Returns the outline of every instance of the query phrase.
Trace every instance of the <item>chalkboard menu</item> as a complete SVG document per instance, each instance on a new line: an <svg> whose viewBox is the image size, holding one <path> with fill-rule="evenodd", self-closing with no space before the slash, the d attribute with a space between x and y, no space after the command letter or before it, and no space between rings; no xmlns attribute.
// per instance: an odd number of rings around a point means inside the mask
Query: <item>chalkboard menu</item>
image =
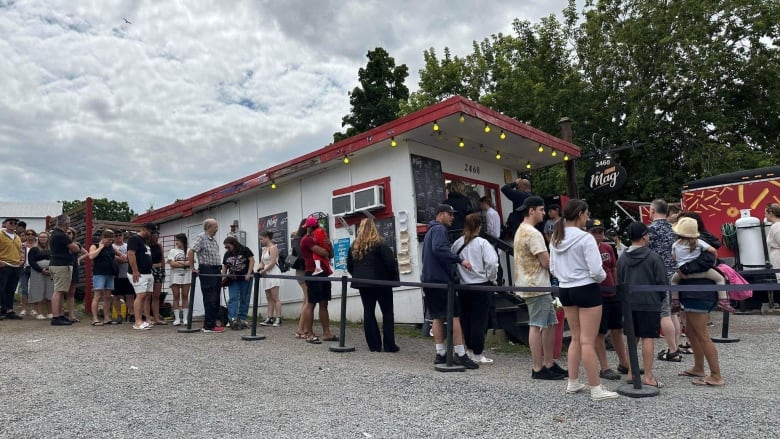
<svg viewBox="0 0 780 439"><path fill-rule="evenodd" d="M411 160L412 172L415 195L417 218L417 222L426 224L435 219L436 208L446 197L445 192L444 179L442 171L441 162L437 160L421 156L411 155Z"/></svg>
<svg viewBox="0 0 780 439"><path fill-rule="evenodd" d="M272 232L272 242L277 246L279 254L289 254L288 243L288 217L287 212L283 212L267 216L261 217L258 220L258 239L260 239L260 233L264 231L268 231ZM259 262L262 252L262 247L258 242L259 253L256 258Z"/></svg>
<svg viewBox="0 0 780 439"><path fill-rule="evenodd" d="M386 244L393 250L394 254L396 253L395 223L395 217L389 217L391 218L379 219L375 220L375 224L377 228L379 233L384 239Z"/></svg>

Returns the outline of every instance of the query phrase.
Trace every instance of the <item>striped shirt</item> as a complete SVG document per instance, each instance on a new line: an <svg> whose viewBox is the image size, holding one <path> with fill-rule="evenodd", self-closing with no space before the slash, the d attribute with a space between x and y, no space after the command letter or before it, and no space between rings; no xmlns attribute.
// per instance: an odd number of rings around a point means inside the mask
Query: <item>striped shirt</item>
<svg viewBox="0 0 780 439"><path fill-rule="evenodd" d="M220 255L219 246L215 238L210 236L204 231L197 236L191 248L191 250L197 254L199 265L207 265L220 266L222 262Z"/></svg>

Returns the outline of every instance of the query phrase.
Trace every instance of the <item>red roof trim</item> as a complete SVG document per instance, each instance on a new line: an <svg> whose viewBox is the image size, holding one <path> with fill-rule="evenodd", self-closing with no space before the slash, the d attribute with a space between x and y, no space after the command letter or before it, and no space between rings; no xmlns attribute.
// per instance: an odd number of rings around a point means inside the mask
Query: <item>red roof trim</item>
<svg viewBox="0 0 780 439"><path fill-rule="evenodd" d="M138 216L132 220L137 223L168 220L176 217L192 215L193 211L215 202L241 193L300 169L342 158L347 155L404 133L418 127L460 112L486 122L493 126L556 149L574 158L580 157L580 149L575 145L518 121L460 96L455 96L368 131L332 144L250 175L186 199Z"/></svg>

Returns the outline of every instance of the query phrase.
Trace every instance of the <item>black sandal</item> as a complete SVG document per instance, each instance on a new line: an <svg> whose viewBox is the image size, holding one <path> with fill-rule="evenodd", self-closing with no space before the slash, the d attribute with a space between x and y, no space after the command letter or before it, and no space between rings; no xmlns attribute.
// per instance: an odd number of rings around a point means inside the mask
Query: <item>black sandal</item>
<svg viewBox="0 0 780 439"><path fill-rule="evenodd" d="M668 350L663 350L659 353L657 357L659 360L673 362L682 362L682 357L679 349L673 352L669 352Z"/></svg>

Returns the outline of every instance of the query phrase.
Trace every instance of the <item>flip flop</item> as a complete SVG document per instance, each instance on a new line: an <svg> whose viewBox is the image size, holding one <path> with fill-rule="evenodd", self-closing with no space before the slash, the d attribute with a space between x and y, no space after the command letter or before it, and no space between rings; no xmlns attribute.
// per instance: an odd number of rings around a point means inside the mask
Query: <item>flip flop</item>
<svg viewBox="0 0 780 439"><path fill-rule="evenodd" d="M665 386L662 383L656 379L655 382L655 384L648 383L643 381L642 384L645 386L655 387L659 389Z"/></svg>
<svg viewBox="0 0 780 439"><path fill-rule="evenodd" d="M313 336L313 337L306 339L306 342L312 344L321 344L321 340L317 336Z"/></svg>
<svg viewBox="0 0 780 439"><path fill-rule="evenodd" d="M685 377L703 378L707 375L702 375L693 373L687 370L685 370L678 373L678 376Z"/></svg>
<svg viewBox="0 0 780 439"><path fill-rule="evenodd" d="M90 324L93 326L103 326L104 324L103 322L95 321Z"/></svg>
<svg viewBox="0 0 780 439"><path fill-rule="evenodd" d="M718 387L722 387L725 385L725 381L724 383L714 383L706 381L703 377L699 379L691 381L693 385L698 386L707 386Z"/></svg>

